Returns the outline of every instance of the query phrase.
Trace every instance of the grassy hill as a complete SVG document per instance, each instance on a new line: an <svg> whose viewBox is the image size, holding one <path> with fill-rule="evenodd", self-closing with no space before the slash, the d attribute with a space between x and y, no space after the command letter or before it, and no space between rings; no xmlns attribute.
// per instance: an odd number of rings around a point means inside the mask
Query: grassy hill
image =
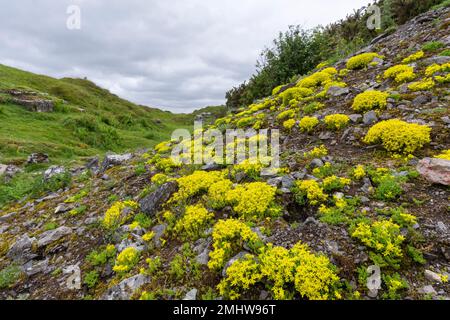
<svg viewBox="0 0 450 320"><path fill-rule="evenodd" d="M161 140L167 139L175 128L189 128L192 124L194 114L176 114L134 104L117 96L87 80L66 78L58 79L23 71L0 64L0 163L8 163L21 164L31 152L43 152L49 154L51 161L58 163L76 160L110 151L119 152L145 147L151 147ZM5 92L11 89L35 93L39 98L52 100L55 106L55 112L47 113L38 113L29 111L25 108L11 102L11 96Z"/></svg>

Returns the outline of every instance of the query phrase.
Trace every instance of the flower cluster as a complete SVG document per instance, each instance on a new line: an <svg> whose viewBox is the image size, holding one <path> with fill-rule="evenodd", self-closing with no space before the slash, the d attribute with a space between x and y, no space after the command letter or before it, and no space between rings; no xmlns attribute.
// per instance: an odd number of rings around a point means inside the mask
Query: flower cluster
<svg viewBox="0 0 450 320"><path fill-rule="evenodd" d="M347 66L346 64L347 69L353 70L366 68L375 58L383 58L383 57L376 53L364 53L359 55L358 55L351 58L347 61Z"/></svg>
<svg viewBox="0 0 450 320"><path fill-rule="evenodd" d="M275 203L276 187L271 186L264 182L255 182L236 186L236 188L228 192L227 197L227 201L233 206L233 210L241 217L248 220L255 220L259 218L278 216L280 212L280 208Z"/></svg>
<svg viewBox="0 0 450 320"><path fill-rule="evenodd" d="M384 73L384 78L386 79L390 78L395 80L398 83L402 83L414 80L417 77L414 73L414 68L410 66L406 65L397 65L387 69Z"/></svg>
<svg viewBox="0 0 450 320"><path fill-rule="evenodd" d="M442 159L447 160L449 160L450 162L450 149L445 151L444 152L434 158Z"/></svg>
<svg viewBox="0 0 450 320"><path fill-rule="evenodd" d="M402 63L407 64L411 63L423 58L425 54L424 51L421 50L417 52L413 54L412 54L404 59L403 59Z"/></svg>
<svg viewBox="0 0 450 320"><path fill-rule="evenodd" d="M175 225L174 230L175 232L185 238L190 239L194 241L198 239L214 217L214 214L210 212L200 204L192 206L187 206L184 215L179 219Z"/></svg>
<svg viewBox="0 0 450 320"><path fill-rule="evenodd" d="M346 115L342 114L332 114L334 115L329 115L325 117L324 121L328 128L332 130L340 130L346 127L351 119Z"/></svg>
<svg viewBox="0 0 450 320"><path fill-rule="evenodd" d="M321 147L316 147L310 151L303 154L303 157L307 159L311 159L324 157L328 155L328 151L326 147L323 145L319 146Z"/></svg>
<svg viewBox="0 0 450 320"><path fill-rule="evenodd" d="M223 279L218 286L220 294L231 299L239 299L243 293L257 283L265 283L270 289L274 298L278 300L293 298L295 292L291 292L291 287L294 287L296 291L302 298L306 298L312 300L322 300L331 299L339 297L339 293L336 289L340 278L336 275L335 268L327 257L315 254L310 251L308 246L299 242L290 250L278 246L274 246L270 244L263 248L258 256L248 255L234 262L226 271L226 278Z"/></svg>
<svg viewBox="0 0 450 320"><path fill-rule="evenodd" d="M427 126L415 124L412 124L396 119L383 121L373 126L369 131L363 141L368 144L374 144L381 143L385 149L390 152L407 154L411 154L418 149L422 148L423 146L431 141L430 134L432 129Z"/></svg>
<svg viewBox="0 0 450 320"><path fill-rule="evenodd" d="M296 122L296 120L294 119L290 119L283 122L283 127L288 130L290 131L295 126Z"/></svg>
<svg viewBox="0 0 450 320"><path fill-rule="evenodd" d="M133 201L123 201L125 202L118 201L113 204L106 212L102 221L103 226L108 229L113 230L119 227L128 220L130 212L138 208L138 204Z"/></svg>
<svg viewBox="0 0 450 320"><path fill-rule="evenodd" d="M296 111L292 109L289 109L282 112L277 116L277 120L283 120L288 118L292 118L295 117L296 113Z"/></svg>
<svg viewBox="0 0 450 320"><path fill-rule="evenodd" d="M372 255L371 258L379 262L384 261L386 264L394 266L398 265L399 259L403 257L402 246L405 238L400 232L400 226L394 223L390 220L383 220L379 221L376 221L372 223L362 222L358 224L352 233L352 237L359 239L362 243L373 250L377 256Z"/></svg>
<svg viewBox="0 0 450 320"><path fill-rule="evenodd" d="M156 152L161 154L169 152L171 149L171 142L169 141L164 141L155 146L154 148Z"/></svg>
<svg viewBox="0 0 450 320"><path fill-rule="evenodd" d="M322 187L324 191L329 192L340 190L351 183L351 180L346 178L341 178L334 175L332 175L332 176L324 178L322 183Z"/></svg>
<svg viewBox="0 0 450 320"><path fill-rule="evenodd" d="M387 105L387 99L389 95L387 93L374 90L370 90L372 91L367 91L360 94L355 97L352 107L352 109L358 112L363 112L372 110L377 109L384 109Z"/></svg>
<svg viewBox="0 0 450 320"><path fill-rule="evenodd" d="M129 271L138 263L139 259L140 253L136 248L132 247L129 247L125 249L117 256L115 264L113 268L114 271L118 273L126 273Z"/></svg>
<svg viewBox="0 0 450 320"><path fill-rule="evenodd" d="M296 182L296 200L301 204L305 204L305 196L311 206L317 205L327 200L328 196L318 182L314 180L303 180Z"/></svg>
<svg viewBox="0 0 450 320"><path fill-rule="evenodd" d="M435 87L436 84L432 78L426 78L420 81L414 82L408 85L408 89L414 92L419 91L426 91L431 89Z"/></svg>
<svg viewBox="0 0 450 320"><path fill-rule="evenodd" d="M365 169L363 165L358 165L353 171L353 176L355 180L359 180L363 179L366 175L366 173Z"/></svg>
<svg viewBox="0 0 450 320"><path fill-rule="evenodd" d="M169 179L167 175L160 173L156 173L151 179L151 181L154 185L159 186L167 182Z"/></svg>
<svg viewBox="0 0 450 320"><path fill-rule="evenodd" d="M319 120L317 119L319 118L306 116L301 119L299 125L300 129L305 132L310 132L319 124Z"/></svg>
<svg viewBox="0 0 450 320"><path fill-rule="evenodd" d="M319 71L309 76L304 78L298 82L297 86L301 88L315 88L324 85L329 82L333 80L333 75L337 73L331 72Z"/></svg>
<svg viewBox="0 0 450 320"><path fill-rule="evenodd" d="M210 260L208 264L209 269L217 270L223 267L227 259L231 258L233 254L240 250L246 244L250 246L257 246L260 240L257 234L251 230L251 228L241 221L234 219L229 219L225 220L220 220L214 225L212 234L213 242L213 251L210 252Z"/></svg>
<svg viewBox="0 0 450 320"><path fill-rule="evenodd" d="M233 184L230 180L226 179L217 182L210 186L209 190L207 195L208 203L213 209L218 210L223 208L229 204L227 199L228 193L232 190Z"/></svg>
<svg viewBox="0 0 450 320"><path fill-rule="evenodd" d="M224 179L224 173L220 171L214 171L210 172L202 171L197 171L190 175L182 177L177 180L179 187L179 189L177 193L172 196L171 202L181 202L186 200L203 192L207 192L210 186L215 183Z"/></svg>
<svg viewBox="0 0 450 320"><path fill-rule="evenodd" d="M311 96L314 92L310 89L305 87L293 87L295 88L290 88L286 90L279 95L282 100L283 106L294 105L296 100L297 102L303 98Z"/></svg>

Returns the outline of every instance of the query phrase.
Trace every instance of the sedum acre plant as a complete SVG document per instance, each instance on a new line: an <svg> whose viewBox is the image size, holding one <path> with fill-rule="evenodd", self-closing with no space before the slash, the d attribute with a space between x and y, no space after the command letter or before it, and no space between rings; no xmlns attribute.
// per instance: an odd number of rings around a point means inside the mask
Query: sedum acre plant
<svg viewBox="0 0 450 320"><path fill-rule="evenodd" d="M328 128L332 130L340 130L346 127L350 121L350 119L347 115L341 114L332 114L334 115L329 115L325 117L324 121Z"/></svg>
<svg viewBox="0 0 450 320"><path fill-rule="evenodd" d="M202 171L197 171L190 175L182 177L177 180L179 187L178 193L174 194L170 202L182 202L203 192L207 192L210 186L219 181L224 180L224 173L220 171L214 171L210 172Z"/></svg>
<svg viewBox="0 0 450 320"><path fill-rule="evenodd" d="M411 63L423 58L425 55L424 51L421 50L417 52L413 54L412 54L404 59L403 59L402 63L407 64Z"/></svg>
<svg viewBox="0 0 450 320"><path fill-rule="evenodd" d="M384 78L386 79L390 78L395 80L398 83L402 83L414 80L417 77L414 73L414 68L410 66L406 65L397 65L387 69L384 73Z"/></svg>
<svg viewBox="0 0 450 320"><path fill-rule="evenodd" d="M372 91L367 91L360 94L355 97L352 107L352 109L358 112L363 112L372 110L377 109L384 109L387 105L387 100L390 94L374 90L370 90Z"/></svg>
<svg viewBox="0 0 450 320"><path fill-rule="evenodd" d="M447 160L449 160L450 162L450 149L445 151L444 152L434 158L442 159Z"/></svg>
<svg viewBox="0 0 450 320"><path fill-rule="evenodd" d="M383 57L376 53L364 53L359 55L358 55L351 58L347 61L347 66L346 64L347 69L354 70L366 68L375 58L383 58Z"/></svg>
<svg viewBox="0 0 450 320"><path fill-rule="evenodd" d="M426 91L431 89L435 87L436 84L432 78L425 78L423 80L411 83L408 87L408 89L414 92L419 91Z"/></svg>
<svg viewBox="0 0 450 320"><path fill-rule="evenodd" d="M300 121L299 126L302 132L312 132L315 127L319 124L319 120L317 119L319 118L306 116L307 117L303 117Z"/></svg>
<svg viewBox="0 0 450 320"><path fill-rule="evenodd" d="M138 208L138 204L133 201L123 201L125 202L118 201L113 204L106 212L102 221L102 225L107 229L111 230L115 230L128 220L130 212Z"/></svg>
<svg viewBox="0 0 450 320"><path fill-rule="evenodd" d="M138 250L133 247L129 247L125 249L117 256L115 264L112 270L118 273L126 273L128 272L138 263L140 254Z"/></svg>
<svg viewBox="0 0 450 320"><path fill-rule="evenodd" d="M174 230L177 234L179 234L184 238L189 239L195 241L201 236L203 232L214 218L214 214L210 212L200 204L192 206L187 206L184 215L179 219L175 225Z"/></svg>
<svg viewBox="0 0 450 320"><path fill-rule="evenodd" d="M384 148L389 152L405 154L411 154L431 141L430 134L432 129L427 126L415 124L411 124L397 119L382 121L371 128L364 139L364 142L368 144L376 144L381 143Z"/></svg>

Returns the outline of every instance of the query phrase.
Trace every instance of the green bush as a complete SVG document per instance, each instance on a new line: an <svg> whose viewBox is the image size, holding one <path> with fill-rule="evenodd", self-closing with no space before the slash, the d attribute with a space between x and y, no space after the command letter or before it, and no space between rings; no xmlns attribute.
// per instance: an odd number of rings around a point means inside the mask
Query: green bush
<svg viewBox="0 0 450 320"><path fill-rule="evenodd" d="M432 42L425 43L422 47L422 50L425 51L430 52L434 52L444 47L445 45L441 42L436 41L432 41Z"/></svg>
<svg viewBox="0 0 450 320"><path fill-rule="evenodd" d="M10 265L0 271L0 289L3 289L8 288L12 286L19 280L22 273L19 267L15 265Z"/></svg>

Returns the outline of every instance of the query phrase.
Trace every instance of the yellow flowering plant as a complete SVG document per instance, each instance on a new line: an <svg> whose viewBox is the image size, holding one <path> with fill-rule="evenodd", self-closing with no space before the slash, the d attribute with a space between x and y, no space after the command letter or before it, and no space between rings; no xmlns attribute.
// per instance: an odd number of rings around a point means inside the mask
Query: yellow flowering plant
<svg viewBox="0 0 450 320"><path fill-rule="evenodd" d="M129 219L132 212L138 208L138 204L133 201L118 201L113 204L106 212L102 221L102 225L107 229L111 230L115 230L123 224Z"/></svg>
<svg viewBox="0 0 450 320"><path fill-rule="evenodd" d="M181 218L177 222L174 227L174 231L184 239L189 239L194 241L198 239L209 225L214 217L214 213L210 212L201 204L191 206L187 206L185 212Z"/></svg>
<svg viewBox="0 0 450 320"><path fill-rule="evenodd" d="M325 117L324 121L328 128L332 130L340 130L346 127L350 121L350 119L347 115L341 114L332 114L334 115L329 115Z"/></svg>
<svg viewBox="0 0 450 320"><path fill-rule="evenodd" d="M372 110L377 109L382 109L386 108L387 104L387 100L390 94L383 92L374 90L370 90L362 93L356 96L352 105L352 109L358 112L363 112Z"/></svg>
<svg viewBox="0 0 450 320"><path fill-rule="evenodd" d="M113 271L114 271L120 274L123 274L128 272L138 263L140 255L140 253L136 248L132 247L129 247L120 252L116 259L115 266L114 264Z"/></svg>
<svg viewBox="0 0 450 320"><path fill-rule="evenodd" d="M346 65L347 69L352 70L362 69L367 67L375 58L383 58L383 57L376 53L370 52L368 53L364 53L353 57L348 60Z"/></svg>
<svg viewBox="0 0 450 320"><path fill-rule="evenodd" d="M302 131L307 132L309 133L313 131L313 130L319 123L319 121L317 117L313 117L305 116L307 117L303 117L300 121L299 126Z"/></svg>

